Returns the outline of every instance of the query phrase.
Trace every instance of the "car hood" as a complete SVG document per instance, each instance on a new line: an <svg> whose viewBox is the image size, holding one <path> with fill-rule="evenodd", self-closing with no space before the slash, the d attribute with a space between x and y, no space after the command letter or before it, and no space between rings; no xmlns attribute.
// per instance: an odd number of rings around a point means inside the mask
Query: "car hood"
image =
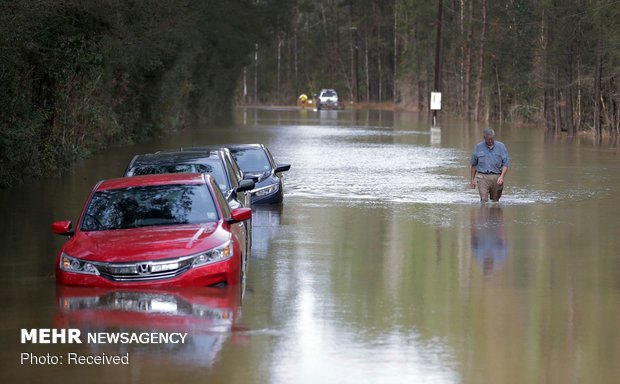
<svg viewBox="0 0 620 384"><path fill-rule="evenodd" d="M254 183L259 183L261 182L270 176L271 172L244 172L244 176L245 178L250 177L256 182Z"/></svg>
<svg viewBox="0 0 620 384"><path fill-rule="evenodd" d="M193 225L161 226L118 230L79 232L64 246L63 251L71 256L86 260L104 262L128 262L165 259L191 255L219 246L230 238L229 233L221 228L217 223L203 223L205 224Z"/></svg>
<svg viewBox="0 0 620 384"><path fill-rule="evenodd" d="M254 190L269 186L278 183L278 179L274 177L267 177L256 183Z"/></svg>

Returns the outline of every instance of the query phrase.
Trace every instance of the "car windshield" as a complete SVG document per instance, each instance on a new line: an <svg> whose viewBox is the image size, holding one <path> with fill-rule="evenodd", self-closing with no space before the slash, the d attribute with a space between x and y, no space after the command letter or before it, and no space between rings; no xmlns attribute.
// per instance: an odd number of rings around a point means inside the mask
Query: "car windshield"
<svg viewBox="0 0 620 384"><path fill-rule="evenodd" d="M327 91L323 92L322 96L325 97L332 97L336 96L336 93L333 91Z"/></svg>
<svg viewBox="0 0 620 384"><path fill-rule="evenodd" d="M245 173L255 173L259 172L262 173L271 171L271 165L265 152L259 148L252 148L250 149L238 149L232 151L232 155L241 169Z"/></svg>
<svg viewBox="0 0 620 384"><path fill-rule="evenodd" d="M133 176L172 173L202 173L211 175L215 180L220 188L224 191L231 189L230 184L225 172L222 164L220 160L215 158L211 160L206 160L202 163L176 164L157 164L137 166L131 169L127 174Z"/></svg>
<svg viewBox="0 0 620 384"><path fill-rule="evenodd" d="M81 224L81 231L95 231L134 228L139 227L162 225L192 224L217 221L219 217L213 198L206 185L199 184L175 184L171 185L145 186L99 191L93 194L84 213Z"/></svg>

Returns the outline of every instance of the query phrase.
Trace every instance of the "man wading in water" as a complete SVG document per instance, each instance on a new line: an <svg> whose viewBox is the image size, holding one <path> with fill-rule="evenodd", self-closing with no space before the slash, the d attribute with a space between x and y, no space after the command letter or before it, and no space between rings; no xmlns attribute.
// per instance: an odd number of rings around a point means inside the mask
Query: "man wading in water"
<svg viewBox="0 0 620 384"><path fill-rule="evenodd" d="M494 202L498 202L502 194L504 183L504 179L510 165L509 160L508 152L505 145L501 142L495 140L495 133L493 129L488 128L483 131L484 141L477 144L474 150L470 161L471 167L471 175L470 186L474 190L477 182L481 202L488 202L490 195L490 200Z"/></svg>

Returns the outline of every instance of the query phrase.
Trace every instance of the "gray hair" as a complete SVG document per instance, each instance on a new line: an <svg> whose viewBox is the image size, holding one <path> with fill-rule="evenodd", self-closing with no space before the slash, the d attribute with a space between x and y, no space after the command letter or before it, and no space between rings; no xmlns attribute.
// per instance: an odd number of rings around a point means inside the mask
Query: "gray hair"
<svg viewBox="0 0 620 384"><path fill-rule="evenodd" d="M486 128L483 132L483 136L486 137L494 137L495 135L495 134L494 130L490 128Z"/></svg>

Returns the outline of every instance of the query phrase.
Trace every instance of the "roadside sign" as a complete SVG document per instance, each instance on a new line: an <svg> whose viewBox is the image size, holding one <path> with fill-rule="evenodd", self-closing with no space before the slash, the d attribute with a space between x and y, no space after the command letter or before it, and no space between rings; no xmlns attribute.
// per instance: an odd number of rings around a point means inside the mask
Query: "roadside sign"
<svg viewBox="0 0 620 384"><path fill-rule="evenodd" d="M439 92L431 92L430 105L430 109L433 110L441 110L441 93Z"/></svg>

